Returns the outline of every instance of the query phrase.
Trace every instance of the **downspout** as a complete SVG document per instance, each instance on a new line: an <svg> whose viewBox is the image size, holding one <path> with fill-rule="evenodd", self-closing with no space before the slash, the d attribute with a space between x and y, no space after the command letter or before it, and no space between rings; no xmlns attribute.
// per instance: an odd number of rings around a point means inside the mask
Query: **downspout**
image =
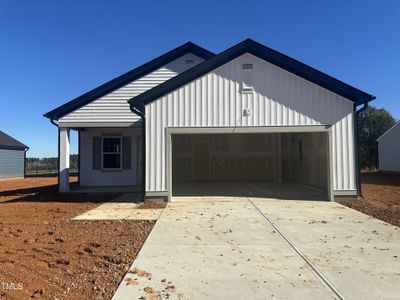
<svg viewBox="0 0 400 300"><path fill-rule="evenodd" d="M359 126L358 124L359 114L363 111L368 107L368 103L364 103L362 109L361 107L358 111L357 108L357 104L354 104L355 117L354 120L354 127L355 147L356 147L355 154L355 160L356 176L357 196L362 196L361 182L360 178L361 174L360 155L359 142Z"/></svg>
<svg viewBox="0 0 400 300"><path fill-rule="evenodd" d="M142 201L146 200L145 199L146 188L145 187L146 166L146 155L145 157L146 146L145 121L145 116L143 103L141 106L142 106L142 110L137 109L132 103L128 103L130 104L130 108L132 112L140 116L142 120Z"/></svg>
<svg viewBox="0 0 400 300"><path fill-rule="evenodd" d="M58 125L54 120L52 117L50 120L51 124L52 124L57 127L58 131L58 148L57 165L57 170L58 186L58 190L60 187L60 160L59 162L60 154L60 130Z"/></svg>

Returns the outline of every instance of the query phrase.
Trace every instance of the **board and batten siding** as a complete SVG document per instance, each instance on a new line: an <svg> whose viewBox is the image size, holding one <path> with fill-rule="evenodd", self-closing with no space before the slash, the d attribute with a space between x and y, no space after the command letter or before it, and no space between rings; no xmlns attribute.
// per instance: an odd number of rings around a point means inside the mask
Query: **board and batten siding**
<svg viewBox="0 0 400 300"><path fill-rule="evenodd" d="M131 127L136 125L140 126L141 117L131 112L128 102L126 101L156 86L173 77L202 62L203 59L193 54L188 53L160 68L114 91L109 93L82 107L60 118L59 123L61 127L66 125L71 126L78 123L79 127L96 127L100 124L108 124L115 123L122 127ZM187 60L193 61L189 64Z"/></svg>
<svg viewBox="0 0 400 300"><path fill-rule="evenodd" d="M141 151L141 145L138 144L139 139L141 139L141 129L137 128L88 128L80 133L80 186L133 186L141 184L142 170L140 169L141 165L141 155L138 155L138 151ZM130 161L130 169L114 170L93 170L93 137L118 136L130 137L131 143L130 149L131 154Z"/></svg>
<svg viewBox="0 0 400 300"><path fill-rule="evenodd" d="M332 140L331 147L332 172L333 190L338 191L356 191L355 175L353 117L353 102L256 57L247 53L201 77L150 103L145 107L146 119L146 192L162 192L167 191L166 134L166 128L171 127L251 127L274 126L331 125ZM253 93L241 93L242 64L253 63ZM251 109L251 115L243 118L243 111L246 107Z"/></svg>
<svg viewBox="0 0 400 300"><path fill-rule="evenodd" d="M25 165L24 163L25 157L24 150L23 150L0 149L0 178L11 178L24 177L24 169Z"/></svg>

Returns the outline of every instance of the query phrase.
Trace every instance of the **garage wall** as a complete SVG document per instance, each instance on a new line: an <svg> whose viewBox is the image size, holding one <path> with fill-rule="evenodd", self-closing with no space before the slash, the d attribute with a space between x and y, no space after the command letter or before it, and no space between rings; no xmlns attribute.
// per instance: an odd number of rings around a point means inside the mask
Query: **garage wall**
<svg viewBox="0 0 400 300"><path fill-rule="evenodd" d="M277 155L277 143L276 134L203 134L199 135L179 135L173 136L172 146L173 148L173 178L174 182L195 182L197 170L194 161L200 159L194 155L194 150L199 148L199 144L204 144L208 150L209 156L209 162L206 167L208 170L208 179L213 182L255 180L263 180L268 181L277 180L277 167L275 163Z"/></svg>
<svg viewBox="0 0 400 300"><path fill-rule="evenodd" d="M166 127L232 127L277 126L332 125L331 130L332 135L331 152L333 167L333 189L337 191L355 191L354 139L353 132L353 102L249 54L245 54L228 63L151 103L146 106L146 191L167 191L166 164ZM242 64L253 64L252 77L253 92L242 92L243 79ZM245 118L242 111L247 108L251 109L251 115Z"/></svg>
<svg viewBox="0 0 400 300"><path fill-rule="evenodd" d="M138 156L138 149L140 152L140 145L138 145L138 139L141 135L141 130L137 128L117 128L113 129L107 128L88 128L80 133L80 184L82 186L133 186L141 183L140 176L142 176L142 172L140 169L141 164L140 163L141 156ZM131 165L130 169L116 170L97 170L93 169L93 137L110 136L129 136L131 141Z"/></svg>
<svg viewBox="0 0 400 300"><path fill-rule="evenodd" d="M282 177L284 182L292 182L306 185L318 188L327 191L328 184L327 145L327 137L326 133L290 133L286 134L282 134Z"/></svg>

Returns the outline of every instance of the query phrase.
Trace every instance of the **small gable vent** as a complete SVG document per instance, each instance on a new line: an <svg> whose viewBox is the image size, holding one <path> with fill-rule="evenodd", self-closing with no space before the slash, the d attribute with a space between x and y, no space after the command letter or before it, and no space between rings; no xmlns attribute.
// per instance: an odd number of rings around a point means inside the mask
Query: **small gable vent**
<svg viewBox="0 0 400 300"><path fill-rule="evenodd" d="M186 59L185 62L187 64L193 64L194 62L194 60L192 59Z"/></svg>
<svg viewBox="0 0 400 300"><path fill-rule="evenodd" d="M245 63L247 64L242 64L241 77L242 83L241 88L241 92L244 93L252 93L253 91L253 64Z"/></svg>
<svg viewBox="0 0 400 300"><path fill-rule="evenodd" d="M245 70L252 70L253 68L253 64L242 64L242 69Z"/></svg>

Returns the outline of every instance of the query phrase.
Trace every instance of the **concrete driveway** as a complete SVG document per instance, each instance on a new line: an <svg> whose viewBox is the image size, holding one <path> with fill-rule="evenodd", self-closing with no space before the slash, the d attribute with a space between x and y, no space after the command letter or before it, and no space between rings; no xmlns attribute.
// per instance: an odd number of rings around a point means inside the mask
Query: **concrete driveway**
<svg viewBox="0 0 400 300"><path fill-rule="evenodd" d="M400 292L400 232L397 228L335 203L260 199L242 197L221 201L179 201L170 203L164 210L138 256L112 299L303 299L398 299Z"/></svg>

